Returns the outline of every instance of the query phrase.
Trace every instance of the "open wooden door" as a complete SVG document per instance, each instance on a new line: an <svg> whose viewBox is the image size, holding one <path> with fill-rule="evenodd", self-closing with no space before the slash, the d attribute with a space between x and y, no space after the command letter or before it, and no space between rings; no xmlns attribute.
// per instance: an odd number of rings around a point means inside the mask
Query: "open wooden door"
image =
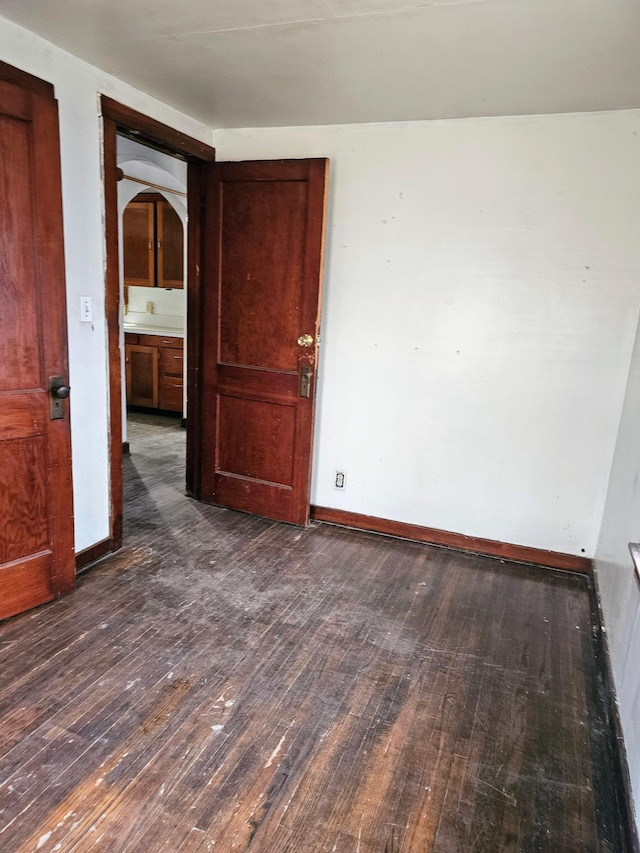
<svg viewBox="0 0 640 853"><path fill-rule="evenodd" d="M202 285L201 410L200 498L211 503L300 525L308 524L323 250L325 202L328 160L325 159L210 164L203 238L206 253Z"/></svg>
<svg viewBox="0 0 640 853"><path fill-rule="evenodd" d="M62 216L57 105L50 85L0 64L0 426L0 619L43 603L73 589L75 580L72 499L68 380Z"/></svg>

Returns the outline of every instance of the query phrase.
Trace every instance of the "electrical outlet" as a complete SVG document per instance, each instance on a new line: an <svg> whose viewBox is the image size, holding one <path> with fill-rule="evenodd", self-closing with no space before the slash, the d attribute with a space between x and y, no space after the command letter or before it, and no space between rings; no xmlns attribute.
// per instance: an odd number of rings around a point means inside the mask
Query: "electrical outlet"
<svg viewBox="0 0 640 853"><path fill-rule="evenodd" d="M154 303L151 301L147 301L146 304L146 313L153 314L154 312Z"/></svg>
<svg viewBox="0 0 640 853"><path fill-rule="evenodd" d="M346 473L342 471L336 471L335 473L334 488L341 490L345 490L346 486Z"/></svg>
<svg viewBox="0 0 640 853"><path fill-rule="evenodd" d="M80 318L82 323L91 323L93 318L92 317L92 296L80 296Z"/></svg>

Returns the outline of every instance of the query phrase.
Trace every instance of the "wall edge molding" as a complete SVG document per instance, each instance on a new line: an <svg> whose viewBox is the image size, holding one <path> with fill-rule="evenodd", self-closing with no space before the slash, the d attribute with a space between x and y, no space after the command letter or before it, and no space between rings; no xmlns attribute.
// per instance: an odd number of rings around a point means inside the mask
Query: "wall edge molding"
<svg viewBox="0 0 640 853"><path fill-rule="evenodd" d="M640 842L635 820L635 812L628 761L619 709L607 635L604 629L604 619L598 585L597 570L593 561L590 580L590 599L591 619L593 628L592 639L594 654L602 682L603 699L609 732L609 743L620 809L623 817L626 848L632 853L640 853Z"/></svg>
<svg viewBox="0 0 640 853"><path fill-rule="evenodd" d="M336 509L311 505L311 518L314 520L434 545L442 546L495 558L588 575L591 571L591 562L589 558L574 555L468 536L462 534Z"/></svg>
<svg viewBox="0 0 640 853"><path fill-rule="evenodd" d="M94 545L77 552L75 557L76 575L80 574L87 570L96 562L105 556L115 551L112 538L108 538L98 542Z"/></svg>

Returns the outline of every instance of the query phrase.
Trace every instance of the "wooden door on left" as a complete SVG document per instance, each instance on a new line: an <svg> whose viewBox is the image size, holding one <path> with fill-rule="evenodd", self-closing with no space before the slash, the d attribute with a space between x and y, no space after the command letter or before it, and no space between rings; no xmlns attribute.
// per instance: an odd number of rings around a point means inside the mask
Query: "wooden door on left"
<svg viewBox="0 0 640 853"><path fill-rule="evenodd" d="M50 85L0 63L0 291L2 295L0 317L0 619L47 602L73 589L75 580L68 381L62 215L57 105Z"/></svg>

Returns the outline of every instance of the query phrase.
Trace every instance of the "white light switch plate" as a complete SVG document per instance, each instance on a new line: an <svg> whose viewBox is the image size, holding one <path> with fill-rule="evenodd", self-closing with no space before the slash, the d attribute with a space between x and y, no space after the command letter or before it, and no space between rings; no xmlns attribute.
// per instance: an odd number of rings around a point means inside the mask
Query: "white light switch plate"
<svg viewBox="0 0 640 853"><path fill-rule="evenodd" d="M82 323L89 323L93 321L92 312L92 296L80 296L80 318Z"/></svg>

